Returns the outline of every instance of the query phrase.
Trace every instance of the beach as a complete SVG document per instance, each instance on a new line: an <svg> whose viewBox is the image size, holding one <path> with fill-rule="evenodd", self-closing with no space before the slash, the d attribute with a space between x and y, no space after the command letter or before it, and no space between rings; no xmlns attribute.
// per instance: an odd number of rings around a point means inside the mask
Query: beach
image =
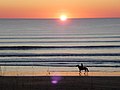
<svg viewBox="0 0 120 90"><path fill-rule="evenodd" d="M120 90L120 76L1 76L0 79L0 88L1 88L0 90Z"/></svg>
<svg viewBox="0 0 120 90"><path fill-rule="evenodd" d="M81 19L70 19L65 22L60 22L56 19L0 19L0 90L120 90L120 23L120 18L106 18L98 19L100 18L92 19ZM84 74L84 71L79 75L79 69L75 66L82 64L89 69L89 72Z"/></svg>
<svg viewBox="0 0 120 90"><path fill-rule="evenodd" d="M34 71L30 72L26 71L28 72L23 71L25 72L20 71L14 72L16 71L11 72L13 71L10 71L6 72L0 72L0 76L120 76L120 72L91 72L91 71L87 73L86 71L86 73L82 72L80 75L79 72L59 72L57 71L58 72L53 71L55 72L38 72Z"/></svg>

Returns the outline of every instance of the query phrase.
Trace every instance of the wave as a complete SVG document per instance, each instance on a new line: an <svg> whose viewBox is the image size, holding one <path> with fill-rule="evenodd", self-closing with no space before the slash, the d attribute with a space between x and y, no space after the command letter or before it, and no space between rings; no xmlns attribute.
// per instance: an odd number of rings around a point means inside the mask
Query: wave
<svg viewBox="0 0 120 90"><path fill-rule="evenodd" d="M35 58L37 57L33 58L29 57L27 58L1 58L0 60L1 64L2 62L6 63L9 62L7 63L12 62L17 62L15 63L20 62L26 62L24 63L31 62L40 62L38 63L43 62L69 62L67 63L71 62L84 63L120 63L120 59L116 59L118 60L114 59L109 60L111 59L97 59L91 58L93 59L87 58L82 59L84 58L72 58L66 57L68 58L64 57L66 58Z"/></svg>
<svg viewBox="0 0 120 90"><path fill-rule="evenodd" d="M99 43L100 42L100 43L104 42L102 43L107 42L112 42L110 43L115 42L113 43L118 42L120 42L119 40L115 41L14 41L7 42L9 41L5 42L0 42L0 43L4 44L2 43L7 43L5 44L10 43Z"/></svg>
<svg viewBox="0 0 120 90"><path fill-rule="evenodd" d="M78 61L73 61L75 60L71 61L68 61L70 60L66 61L62 60L63 61L48 61L50 60L44 61L35 61L37 60L33 61L15 61L11 60L13 61L0 61L0 65L4 66L5 64L5 66L9 65L13 66L12 65L16 66L14 65L18 66L16 65L24 65L22 66L26 65L30 66L28 65L32 66L30 65L37 66L35 65L46 66L57 66L55 65L60 66L73 66L77 65L81 63L84 63L85 66L92 67L111 67L109 66L114 67L120 67L120 61L114 60L116 61L109 60L111 61L99 61L101 60L97 61L90 60L86 61L80 61L82 60Z"/></svg>
<svg viewBox="0 0 120 90"><path fill-rule="evenodd" d="M16 58L18 59L14 58L2 58L4 59L0 59L0 66L39 66L54 67L74 67L78 64L83 63L85 66L90 67L108 67L119 68L120 66L120 60L115 60L117 59L111 60L107 59L106 61L106 59L100 60L102 59L91 59L87 58L83 59L79 58L80 59L74 58L61 58L63 59L59 58L45 58L47 59L43 58Z"/></svg>
<svg viewBox="0 0 120 90"><path fill-rule="evenodd" d="M50 53L46 54L27 54L29 53L25 54L27 53L19 54L20 53L11 54L7 53L9 54L5 53L7 54L0 55L0 57L43 57L46 56L44 57L50 56L51 57L58 56L56 57L61 56L120 56L120 53L95 53L83 54L75 53L77 54L67 53L60 53L54 54L56 53L52 53L48 54Z"/></svg>
<svg viewBox="0 0 120 90"><path fill-rule="evenodd" d="M78 64L76 63L71 64L73 63L70 64L68 62L67 64L65 63L42 63L42 64L35 62L37 63L0 63L0 66L45 66L49 67L47 66L52 67L74 67ZM118 65L101 65L103 64L97 65L98 64L94 65L86 65L84 66L91 67L117 67L115 68L120 67L119 63Z"/></svg>
<svg viewBox="0 0 120 90"><path fill-rule="evenodd" d="M99 36L101 35L95 36L75 36L77 35L73 36L50 36L46 35L46 37L34 37L36 36L28 37L16 37L18 36L14 37L6 37L8 36L4 37L0 37L0 39L86 39L99 38L120 38L119 34L118 36L114 35L116 36Z"/></svg>
<svg viewBox="0 0 120 90"><path fill-rule="evenodd" d="M102 45L98 46L0 46L0 50L24 50L37 49L52 49L65 48L70 48L68 49L75 48L73 49L77 48L81 48L92 49L105 48L120 48L120 45L108 45L100 46Z"/></svg>
<svg viewBox="0 0 120 90"><path fill-rule="evenodd" d="M79 59L75 60L73 59L71 60L67 59L69 60L58 60L60 59L56 60L45 59L43 60L25 60L27 61L19 60L10 60L12 59L8 60L4 59L6 60L0 60L0 62L87 62L92 63L90 62L99 63L103 62L101 63L107 62L116 63L120 63L120 61L118 60L77 60Z"/></svg>

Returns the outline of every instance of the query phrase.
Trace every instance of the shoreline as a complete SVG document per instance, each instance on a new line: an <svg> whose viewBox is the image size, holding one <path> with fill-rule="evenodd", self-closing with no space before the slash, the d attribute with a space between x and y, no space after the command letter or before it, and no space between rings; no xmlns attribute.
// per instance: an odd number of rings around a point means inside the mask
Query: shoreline
<svg viewBox="0 0 120 90"><path fill-rule="evenodd" d="M79 72L48 72L50 71L46 72L35 72L37 71L33 72L35 71L31 72L27 72L23 71L25 72L13 71L14 72L10 71L12 72L0 72L0 76L120 76L120 72L90 72L86 73L82 72L80 75Z"/></svg>

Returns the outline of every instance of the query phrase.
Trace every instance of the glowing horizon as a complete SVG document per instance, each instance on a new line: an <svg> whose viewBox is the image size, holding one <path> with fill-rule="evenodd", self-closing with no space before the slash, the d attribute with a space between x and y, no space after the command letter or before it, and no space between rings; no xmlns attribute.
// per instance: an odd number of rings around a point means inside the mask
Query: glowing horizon
<svg viewBox="0 0 120 90"><path fill-rule="evenodd" d="M67 15L67 18L120 18L120 4L119 6L120 0L83 0L85 1L81 0L1 0L0 3L0 18L57 18L64 13L68 14Z"/></svg>
<svg viewBox="0 0 120 90"><path fill-rule="evenodd" d="M67 16L65 15L61 15L60 18L61 21L66 21L67 20Z"/></svg>

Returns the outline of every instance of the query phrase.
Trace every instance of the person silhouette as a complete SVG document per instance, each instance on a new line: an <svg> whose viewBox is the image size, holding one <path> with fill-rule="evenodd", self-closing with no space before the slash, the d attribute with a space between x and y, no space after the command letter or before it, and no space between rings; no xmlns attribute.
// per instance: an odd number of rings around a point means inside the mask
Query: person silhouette
<svg viewBox="0 0 120 90"><path fill-rule="evenodd" d="M81 63L81 67L83 67L83 63Z"/></svg>

